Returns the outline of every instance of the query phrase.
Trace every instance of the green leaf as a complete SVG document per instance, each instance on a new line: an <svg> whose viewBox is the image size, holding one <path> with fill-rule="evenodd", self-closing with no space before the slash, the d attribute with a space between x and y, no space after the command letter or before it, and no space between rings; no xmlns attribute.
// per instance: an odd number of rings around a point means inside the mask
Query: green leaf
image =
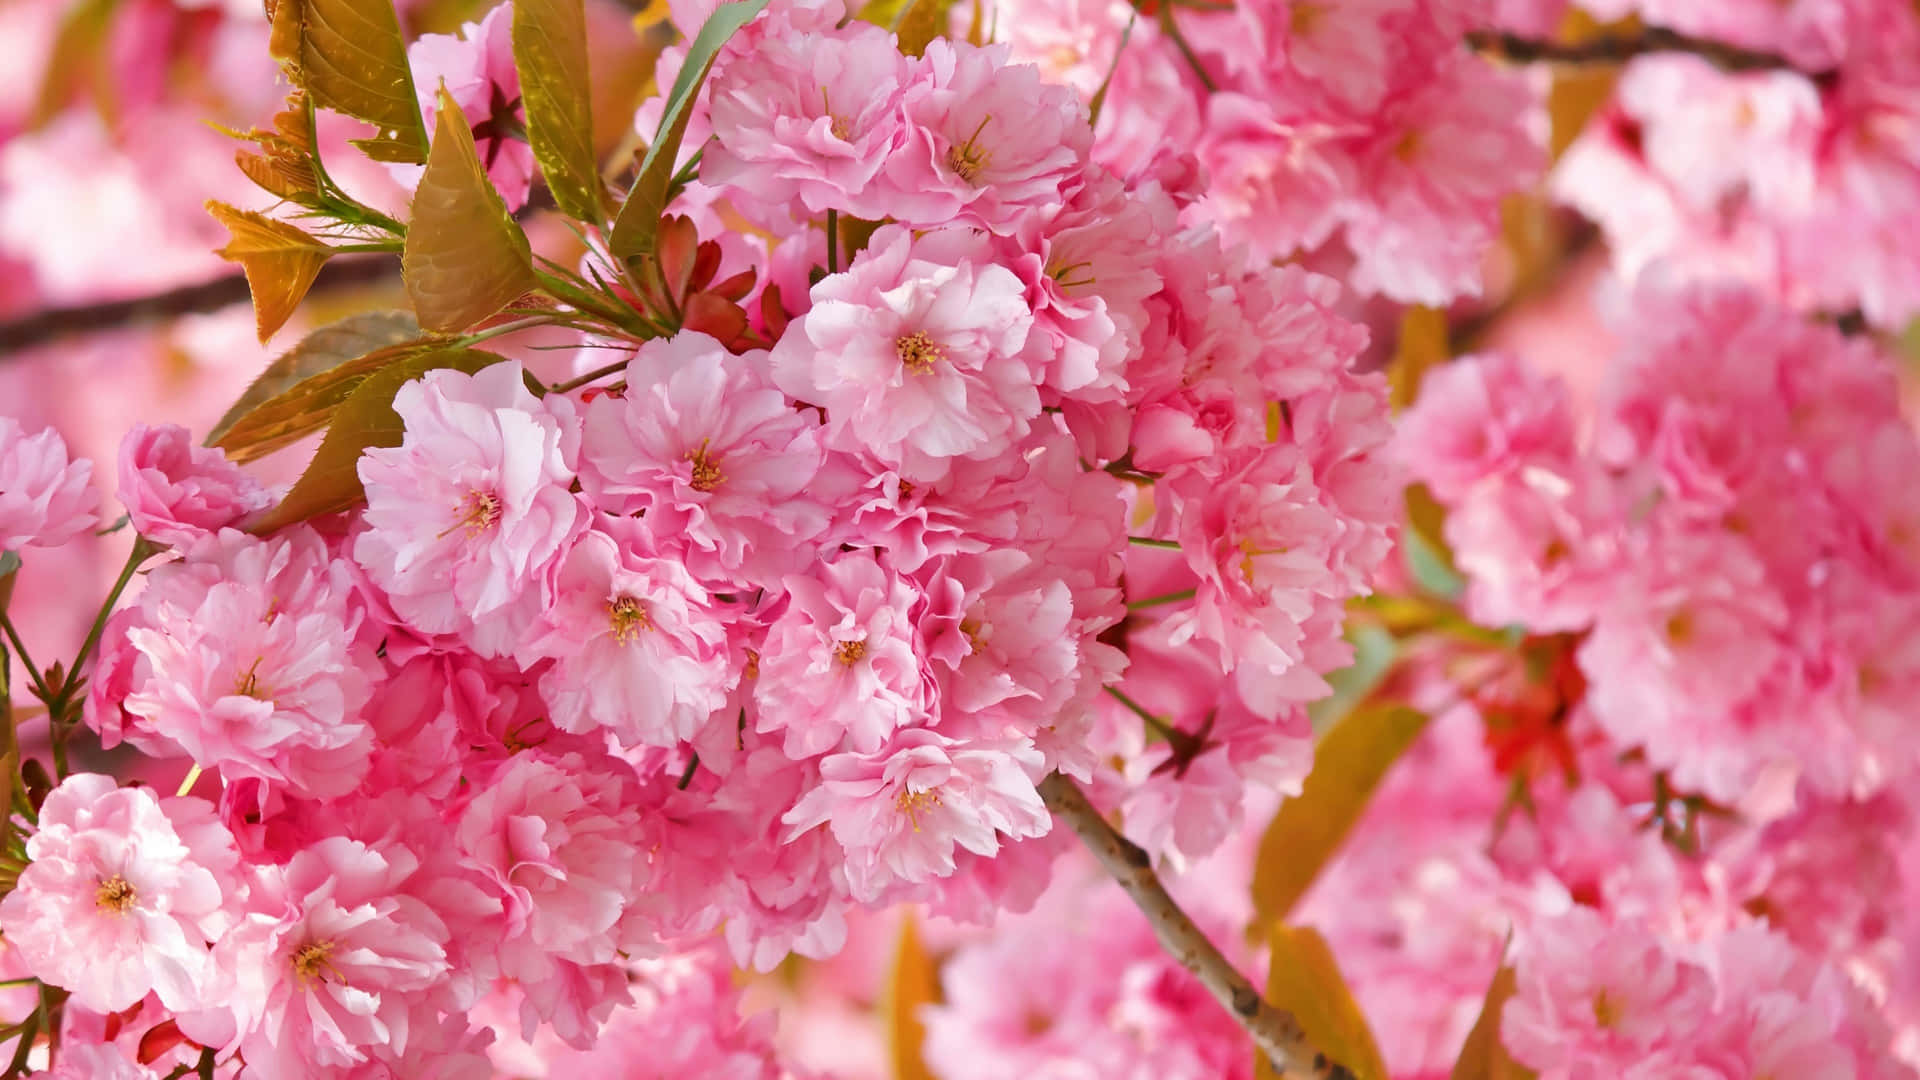
<svg viewBox="0 0 1920 1080"><path fill-rule="evenodd" d="M1354 623L1349 626L1347 636L1354 649L1354 660L1350 665L1326 675L1333 694L1309 705L1308 710L1315 732L1327 730L1362 702L1387 675L1399 653L1399 646L1392 633L1378 626L1365 623Z"/></svg>
<svg viewBox="0 0 1920 1080"><path fill-rule="evenodd" d="M463 113L442 88L433 145L413 200L402 260L403 279L420 325L430 331L459 332L485 319L537 285L527 238L488 179Z"/></svg>
<svg viewBox="0 0 1920 1080"><path fill-rule="evenodd" d="M399 446L404 435L403 423L391 404L401 386L434 369L450 368L473 373L505 358L479 350L444 349L413 355L383 367L360 382L334 412L333 421L309 465L279 504L249 525L249 531L260 535L315 517L348 509L363 499L364 492L356 467L365 448Z"/></svg>
<svg viewBox="0 0 1920 1080"><path fill-rule="evenodd" d="M896 34L900 51L917 57L923 54L927 45L947 27L947 14L954 0L869 0L856 15L857 19L887 28Z"/></svg>
<svg viewBox="0 0 1920 1080"><path fill-rule="evenodd" d="M1515 973L1513 967L1503 965L1496 973L1485 998L1481 1012L1467 1038L1450 1076L1452 1080L1534 1080L1537 1074L1511 1058L1500 1038L1500 1023L1505 1003L1515 992Z"/></svg>
<svg viewBox="0 0 1920 1080"><path fill-rule="evenodd" d="M917 1014L922 1007L941 1001L936 965L920 941L911 913L903 913L901 929L889 982L884 990L882 1008L892 1080L936 1080L922 1057L925 1029Z"/></svg>
<svg viewBox="0 0 1920 1080"><path fill-rule="evenodd" d="M223 258L241 263L253 299L259 340L264 343L288 320L304 297L324 263L334 252L330 246L291 224L212 200L204 206L231 233L228 244L216 252Z"/></svg>
<svg viewBox="0 0 1920 1080"><path fill-rule="evenodd" d="M571 217L596 224L605 220L605 193L594 148L586 20L581 0L515 0L512 25L512 43L526 115L528 138L535 157L560 210Z"/></svg>
<svg viewBox="0 0 1920 1080"><path fill-rule="evenodd" d="M378 137L354 143L377 160L418 164L427 159L428 145L403 38L391 0L278 0L273 6L269 47L296 86L304 87L316 104L371 123L379 129Z"/></svg>
<svg viewBox="0 0 1920 1080"><path fill-rule="evenodd" d="M20 557L14 551L0 551L0 579L4 579L18 570L21 565ZM4 610L4 605L0 603L0 610Z"/></svg>
<svg viewBox="0 0 1920 1080"><path fill-rule="evenodd" d="M1339 721L1318 740L1313 767L1299 795L1285 801L1263 834L1256 858L1253 879L1253 903L1260 925L1283 922L1339 847L1387 771L1423 730L1428 717L1404 705L1384 704L1356 710Z"/></svg>
<svg viewBox="0 0 1920 1080"><path fill-rule="evenodd" d="M719 51L730 37L765 8L769 0L735 0L718 6L691 43L665 105L659 129L642 160L636 180L615 219L609 239L610 253L624 261L653 255L657 230L690 114L690 109Z"/></svg>
<svg viewBox="0 0 1920 1080"><path fill-rule="evenodd" d="M1388 1072L1374 1036L1323 938L1314 929L1276 923L1271 926L1267 1000L1277 1008L1290 1012L1299 1022L1312 1046L1343 1067L1357 1080L1387 1080ZM1262 1080L1273 1080L1278 1076L1264 1054L1255 1053L1255 1073Z"/></svg>
<svg viewBox="0 0 1920 1080"><path fill-rule="evenodd" d="M207 445L221 448L234 460L242 463L261 457L325 425L335 409L367 375L411 352L434 346L434 340L421 338L416 320L406 312L370 312L350 317L317 330L269 364L207 435Z"/></svg>

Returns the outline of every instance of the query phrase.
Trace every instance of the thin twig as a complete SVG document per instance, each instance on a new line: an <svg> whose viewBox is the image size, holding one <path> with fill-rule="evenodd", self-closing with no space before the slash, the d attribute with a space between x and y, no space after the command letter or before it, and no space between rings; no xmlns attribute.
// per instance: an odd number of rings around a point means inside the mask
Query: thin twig
<svg viewBox="0 0 1920 1080"><path fill-rule="evenodd" d="M1155 873L1146 852L1114 831L1072 779L1053 773L1038 786L1048 808L1073 830L1146 916L1163 948L1199 981L1248 1033L1283 1077L1328 1080L1355 1080L1347 1067L1329 1060L1312 1046L1296 1017L1270 1004L1224 956L1169 895Z"/></svg>
<svg viewBox="0 0 1920 1080"><path fill-rule="evenodd" d="M145 296L76 306L45 309L0 323L0 363L18 351L42 345L64 337L110 331L191 314L208 313L248 302L249 290L243 273L234 274ZM399 282L399 262L390 258L342 257L332 261L321 270L309 295Z"/></svg>
<svg viewBox="0 0 1920 1080"><path fill-rule="evenodd" d="M1533 39L1511 33L1489 30L1468 31L1466 41L1474 49L1516 62L1599 63L1621 63L1642 55L1658 53L1686 53L1697 55L1726 71L1800 70L1791 60L1777 54L1738 47L1716 40L1691 36L1661 27L1650 27L1629 35L1607 34L1576 42L1558 42ZM1822 73L1802 72L1811 76Z"/></svg>

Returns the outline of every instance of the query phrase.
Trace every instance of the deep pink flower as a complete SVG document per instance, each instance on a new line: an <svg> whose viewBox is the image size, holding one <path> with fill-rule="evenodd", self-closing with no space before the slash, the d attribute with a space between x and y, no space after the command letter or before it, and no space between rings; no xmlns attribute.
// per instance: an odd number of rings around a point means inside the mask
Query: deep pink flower
<svg viewBox="0 0 1920 1080"><path fill-rule="evenodd" d="M158 544L183 548L271 504L272 495L257 481L229 461L221 450L195 446L187 429L171 424L152 427L137 424L121 443L117 497L126 507L135 531Z"/></svg>
<svg viewBox="0 0 1920 1080"><path fill-rule="evenodd" d="M519 209L528 199L534 168L532 149L523 134L525 122L518 72L513 57L511 36L512 3L495 5L479 23L464 23L459 34L422 34L408 46L408 59L427 131L434 132L438 113L438 91L443 85L470 124L481 162L511 211ZM418 181L419 167L389 166L398 179L410 186Z"/></svg>
<svg viewBox="0 0 1920 1080"><path fill-rule="evenodd" d="M1023 213L1058 202L1060 190L1085 160L1091 139L1084 103L1071 89L1045 83L1034 66L1010 64L1006 45L979 47L941 37L930 43L905 93L904 106L910 126L907 145L887 161L884 172L887 217L921 229L961 222L1004 234L1015 230Z"/></svg>
<svg viewBox="0 0 1920 1080"><path fill-rule="evenodd" d="M839 445L865 450L916 483L941 478L954 457L991 457L1005 452L1039 414L1038 375L1026 352L1033 317L1019 277L995 262L987 239L969 230L949 229L916 237L905 227L883 226L845 272L825 278L812 290L812 308L789 328L771 354L774 381L790 395L826 409L828 437Z"/></svg>
<svg viewBox="0 0 1920 1080"><path fill-rule="evenodd" d="M0 415L0 551L15 551L25 546L58 546L95 525L98 494L89 484L93 464L85 460L69 461L67 446L58 433L50 428L28 437L18 421Z"/></svg>
<svg viewBox="0 0 1920 1080"><path fill-rule="evenodd" d="M708 717L725 704L738 676L725 627L714 612L708 595L674 560L626 553L611 535L594 530L584 535L568 554L557 578L555 603L540 620L522 650L523 660L553 659L539 683L557 726L573 733L605 728L626 745L670 747L693 737Z"/></svg>
<svg viewBox="0 0 1920 1080"><path fill-rule="evenodd" d="M87 715L110 745L122 736L151 753L180 751L231 780L250 776L316 799L341 795L357 786L371 748L370 732L359 712L373 691L376 662L359 634L362 618L347 568L312 530L302 525L263 541L227 529L195 548L187 558L152 570L138 606L120 613L109 626L123 645L102 661L110 674L95 687Z"/></svg>
<svg viewBox="0 0 1920 1080"><path fill-rule="evenodd" d="M231 983L228 1004L239 1032L239 1048L251 1069L275 1076L303 1076L353 1065L378 1052L405 1053L414 1000L435 990L447 976L447 927L428 906L402 888L420 861L402 847L376 849L343 837L330 837L299 852L286 866L261 868L253 883L246 916L218 945L217 955Z"/></svg>
<svg viewBox="0 0 1920 1080"><path fill-rule="evenodd" d="M74 1003L104 1013L128 1009L152 991L169 1009L199 1008L213 966L207 945L221 936L233 920L228 908L241 890L233 841L204 800L158 798L149 788L119 788L111 777L84 773L70 776L47 796L26 847L29 864L0 906L8 941L36 977L70 992Z"/></svg>
<svg viewBox="0 0 1920 1080"><path fill-rule="evenodd" d="M817 413L797 409L770 383L764 351L735 356L705 334L686 332L642 345L627 368L624 395L597 397L584 408L580 461L581 487L599 509L623 516L644 515L644 526L655 547L680 555L697 578L712 583L766 584L809 563L832 512L810 487L824 460Z"/></svg>
<svg viewBox="0 0 1920 1080"><path fill-rule="evenodd" d="M871 552L851 552L806 574L786 577L787 608L770 627L762 647L755 690L759 732L784 731L785 751L794 758L813 756L844 746L862 754L876 752L896 729L928 721L932 690L914 639L914 612L922 597L912 583L887 570Z"/></svg>
<svg viewBox="0 0 1920 1080"><path fill-rule="evenodd" d="M353 540L352 553L401 618L424 634L458 636L483 656L507 656L550 601L553 574L575 537L588 525L585 504L570 488L579 438L572 404L558 394L537 400L526 388L519 364L497 363L472 375L442 368L402 387L393 402L407 429L399 447L367 450L357 466L366 490L365 530Z"/></svg>
<svg viewBox="0 0 1920 1080"><path fill-rule="evenodd" d="M993 855L1005 838L1037 837L1046 833L1052 821L1034 786L1042 759L1029 743L957 743L927 729L902 730L875 754L837 753L821 762L821 784L804 795L781 819L795 837L825 822L845 853L848 887L855 900L876 902L895 885L925 883L954 873L955 846L980 855Z"/></svg>
<svg viewBox="0 0 1920 1080"><path fill-rule="evenodd" d="M701 176L709 184L728 186L736 192L735 204L748 214L783 207L798 219L832 210L876 221L893 212L886 192L875 189L876 177L889 158L904 146L908 131L901 105L902 88L908 83L908 62L885 29L857 21L835 33L771 34L757 47L718 65L711 78L710 115L716 139L702 156Z"/></svg>

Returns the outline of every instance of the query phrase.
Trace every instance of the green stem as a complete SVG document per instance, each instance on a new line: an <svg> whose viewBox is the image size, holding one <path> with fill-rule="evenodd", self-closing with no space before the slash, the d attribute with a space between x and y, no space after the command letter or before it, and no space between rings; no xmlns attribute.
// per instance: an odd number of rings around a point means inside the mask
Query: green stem
<svg viewBox="0 0 1920 1080"><path fill-rule="evenodd" d="M827 268L829 275L839 272L838 261L838 216L837 211L831 209L827 212L826 231L827 259Z"/></svg>
<svg viewBox="0 0 1920 1080"><path fill-rule="evenodd" d="M1189 589L1176 592L1164 594L1137 601L1129 602L1127 606L1129 610L1139 610L1167 604L1175 603L1191 599L1196 596L1196 589Z"/></svg>
<svg viewBox="0 0 1920 1080"><path fill-rule="evenodd" d="M1176 733L1169 725L1116 687L1110 686L1104 688L1106 693L1126 707L1163 736L1170 739Z"/></svg>
<svg viewBox="0 0 1920 1080"><path fill-rule="evenodd" d="M4 610L0 610L0 626L11 643L15 655L20 661L32 680L36 691L43 701L51 701L52 693L40 671L29 656L15 626L8 615Z"/></svg>
<svg viewBox="0 0 1920 1080"><path fill-rule="evenodd" d="M1205 89L1210 92L1217 92L1217 85L1206 71L1202 62L1179 30L1173 16L1173 6L1169 4L1162 7L1160 11L1160 22L1164 31L1176 46Z"/></svg>
<svg viewBox="0 0 1920 1080"><path fill-rule="evenodd" d="M1181 546L1178 542L1161 540L1145 537L1129 536L1128 540L1131 545L1171 550L1179 550Z"/></svg>
<svg viewBox="0 0 1920 1080"><path fill-rule="evenodd" d="M523 330L549 324L550 320L543 316L535 316L511 321L461 336L453 341L454 347L466 347Z"/></svg>
<svg viewBox="0 0 1920 1080"><path fill-rule="evenodd" d="M604 366L572 379L548 387L548 393L565 393L607 376L624 370L630 361L623 360L618 362Z"/></svg>

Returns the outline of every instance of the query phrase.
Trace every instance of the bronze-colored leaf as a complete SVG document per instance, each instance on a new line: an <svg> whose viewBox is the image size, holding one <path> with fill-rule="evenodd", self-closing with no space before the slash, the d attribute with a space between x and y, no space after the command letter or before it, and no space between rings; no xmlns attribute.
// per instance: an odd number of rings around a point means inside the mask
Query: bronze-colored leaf
<svg viewBox="0 0 1920 1080"><path fill-rule="evenodd" d="M258 376L208 434L207 445L221 447L235 461L253 460L324 425L333 408L350 393L358 378L375 369L363 363L381 354L387 363L404 353L392 351L395 346L425 347L418 324L408 312L365 312L315 330L290 350L278 357Z"/></svg>
<svg viewBox="0 0 1920 1080"><path fill-rule="evenodd" d="M934 1080L934 1075L921 1057L926 1030L917 1015L921 1007L941 1000L936 966L919 938L911 913L904 913L893 966L882 1004L892 1080Z"/></svg>
<svg viewBox="0 0 1920 1080"><path fill-rule="evenodd" d="M107 57L107 41L120 0L81 0L69 5L47 50L38 95L28 121L29 130L38 128L58 114L72 99L83 94L92 98L104 116L111 120L116 110L117 80Z"/></svg>
<svg viewBox="0 0 1920 1080"><path fill-rule="evenodd" d="M734 0L719 5L694 38L666 101L659 129L640 164L636 179L616 217L609 238L609 248L614 257L629 260L653 254L656 231L662 214L693 103L720 49L735 32L764 10L769 0Z"/></svg>
<svg viewBox="0 0 1920 1080"><path fill-rule="evenodd" d="M264 343L286 322L296 309L334 249L291 224L215 201L208 201L205 208L230 231L230 242L217 252L224 258L241 264L253 298L259 340Z"/></svg>
<svg viewBox="0 0 1920 1080"><path fill-rule="evenodd" d="M1262 835L1253 874L1253 902L1261 926L1282 922L1313 883L1360 816L1380 781L1424 728L1427 716L1397 703L1359 708L1334 724L1317 742L1312 769L1299 795L1285 801Z"/></svg>
<svg viewBox="0 0 1920 1080"><path fill-rule="evenodd" d="M1271 1004L1294 1015L1314 1047L1339 1064L1356 1080L1388 1080L1388 1072L1374 1036L1323 938L1313 929L1276 923L1271 927L1269 973L1266 997ZM1277 1075L1264 1055L1256 1054L1255 1071L1260 1080L1276 1080Z"/></svg>
<svg viewBox="0 0 1920 1080"><path fill-rule="evenodd" d="M276 0L268 46L296 86L305 88L316 104L372 123L380 131L376 138L356 143L378 160L415 163L426 160L428 146L406 50L392 0Z"/></svg>
<svg viewBox="0 0 1920 1080"><path fill-rule="evenodd" d="M1500 1024L1505 1003L1516 990L1515 969L1504 964L1496 973L1485 998L1482 1010L1468 1036L1450 1075L1451 1080L1534 1080L1537 1074L1511 1058L1500 1038Z"/></svg>
<svg viewBox="0 0 1920 1080"><path fill-rule="evenodd" d="M335 410L332 423L310 463L280 503L249 524L250 531L260 535L318 516L347 510L365 498L356 463L366 448L399 446L404 434L403 423L391 404L401 386L433 369L450 368L471 373L504 359L498 355L477 350L446 349L414 354L389 364L363 379Z"/></svg>
<svg viewBox="0 0 1920 1080"><path fill-rule="evenodd" d="M526 116L528 141L559 209L573 218L598 224L604 220L606 199L594 146L586 20L582 0L516 0L513 11L512 42Z"/></svg>
<svg viewBox="0 0 1920 1080"><path fill-rule="evenodd" d="M949 13L953 0L911 0L894 26L900 51L911 56L922 56L930 43L945 32L949 24Z"/></svg>
<svg viewBox="0 0 1920 1080"><path fill-rule="evenodd" d="M1401 318L1395 350L1388 369L1391 403L1397 410L1414 403L1426 372L1449 361L1451 357L1448 320L1445 312L1436 308L1417 306L1408 309Z"/></svg>
<svg viewBox="0 0 1920 1080"><path fill-rule="evenodd" d="M441 89L434 142L412 203L411 216L403 251L403 279L420 325L428 330L458 332L480 322L536 286L527 238L490 182L476 152L471 130L457 104Z"/></svg>

